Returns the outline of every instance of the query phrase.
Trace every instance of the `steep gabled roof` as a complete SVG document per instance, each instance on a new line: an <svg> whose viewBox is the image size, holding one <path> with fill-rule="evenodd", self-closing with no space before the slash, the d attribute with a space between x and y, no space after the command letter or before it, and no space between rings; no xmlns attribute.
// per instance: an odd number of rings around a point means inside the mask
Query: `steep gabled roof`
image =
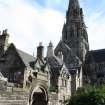
<svg viewBox="0 0 105 105"><path fill-rule="evenodd" d="M35 62L34 63L34 68L38 68L42 70L43 69L46 67L46 63L43 57L41 60L40 58L36 58Z"/></svg>
<svg viewBox="0 0 105 105"><path fill-rule="evenodd" d="M78 56L75 56L77 55L73 52L72 48L71 48L61 40L60 41L55 49L55 54L56 56L58 52L61 51L62 51L63 54L66 54L67 51L69 56L70 53L71 56L72 57L67 59L72 59L73 56L76 60L78 60L80 64L82 63Z"/></svg>
<svg viewBox="0 0 105 105"><path fill-rule="evenodd" d="M54 55L55 56L48 57L47 60L47 64L49 64L51 71L52 75L59 75L60 73L60 71L63 65L63 61L59 59L59 58Z"/></svg>
<svg viewBox="0 0 105 105"><path fill-rule="evenodd" d="M93 50L88 52L86 56L86 64L88 64L94 62L98 63L101 62L105 62L105 49L101 49L99 50Z"/></svg>
<svg viewBox="0 0 105 105"><path fill-rule="evenodd" d="M25 52L18 49L17 50L17 51L22 60L26 66L30 66L29 65L30 62L34 62L35 61L35 57L34 57L31 55Z"/></svg>
<svg viewBox="0 0 105 105"><path fill-rule="evenodd" d="M46 58L48 59L48 64L53 68L54 67L58 67L63 65L63 61L57 57L55 56L50 57Z"/></svg>
<svg viewBox="0 0 105 105"><path fill-rule="evenodd" d="M34 57L31 55L27 53L16 48L14 44L12 43L11 43L8 48L6 52L5 51L5 55L7 53L8 55L8 51L13 50L12 52L16 53L17 56L20 57L21 61L23 62L26 67L30 67L30 62L31 62L35 61L35 57Z"/></svg>

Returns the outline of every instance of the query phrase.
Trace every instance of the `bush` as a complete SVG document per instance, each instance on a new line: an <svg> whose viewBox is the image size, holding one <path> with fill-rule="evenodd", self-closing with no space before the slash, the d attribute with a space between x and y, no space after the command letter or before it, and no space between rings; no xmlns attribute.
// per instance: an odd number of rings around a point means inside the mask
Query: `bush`
<svg viewBox="0 0 105 105"><path fill-rule="evenodd" d="M56 92L57 94L58 90L58 86L50 86L49 91L52 92Z"/></svg>
<svg viewBox="0 0 105 105"><path fill-rule="evenodd" d="M97 88L95 87L89 87L85 89L83 88L79 88L75 94L75 95L72 96L68 102L69 103L65 105L105 105L105 86L101 86Z"/></svg>

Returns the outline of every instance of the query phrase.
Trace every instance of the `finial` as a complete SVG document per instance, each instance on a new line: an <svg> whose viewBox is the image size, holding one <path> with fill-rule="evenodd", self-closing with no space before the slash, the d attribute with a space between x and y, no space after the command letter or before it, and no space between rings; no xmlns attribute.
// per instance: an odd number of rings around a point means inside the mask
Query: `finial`
<svg viewBox="0 0 105 105"><path fill-rule="evenodd" d="M52 47L53 47L53 45L52 41L50 41L49 46Z"/></svg>
<svg viewBox="0 0 105 105"><path fill-rule="evenodd" d="M39 46L42 46L42 42L39 42Z"/></svg>
<svg viewBox="0 0 105 105"><path fill-rule="evenodd" d="M6 29L2 31L5 33L6 34L8 30L9 29Z"/></svg>
<svg viewBox="0 0 105 105"><path fill-rule="evenodd" d="M2 35L8 35L7 30L8 32L8 29L4 29L6 30L3 30Z"/></svg>

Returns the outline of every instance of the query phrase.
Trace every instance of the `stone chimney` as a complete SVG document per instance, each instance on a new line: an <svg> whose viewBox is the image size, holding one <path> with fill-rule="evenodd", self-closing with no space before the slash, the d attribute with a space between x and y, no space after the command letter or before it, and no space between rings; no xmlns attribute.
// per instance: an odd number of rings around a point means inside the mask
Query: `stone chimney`
<svg viewBox="0 0 105 105"><path fill-rule="evenodd" d="M42 42L40 42L38 47L37 48L37 58L38 58L42 59L44 56L44 50L43 52L44 48L42 45Z"/></svg>
<svg viewBox="0 0 105 105"><path fill-rule="evenodd" d="M51 41L50 40L49 46L47 48L47 57L49 57L54 56L53 45Z"/></svg>
<svg viewBox="0 0 105 105"><path fill-rule="evenodd" d="M3 29L2 35L0 32L0 47L3 48L4 52L6 50L8 46L9 34L7 33L7 29L5 29L4 31Z"/></svg>

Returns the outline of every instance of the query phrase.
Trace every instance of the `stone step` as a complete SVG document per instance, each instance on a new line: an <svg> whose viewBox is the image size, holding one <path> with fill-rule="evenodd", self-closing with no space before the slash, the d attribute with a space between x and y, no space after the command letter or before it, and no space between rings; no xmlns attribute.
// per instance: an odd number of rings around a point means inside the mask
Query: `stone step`
<svg viewBox="0 0 105 105"><path fill-rule="evenodd" d="M14 94L10 93L12 94L6 93L4 94L0 94L0 97L28 97L30 95L26 94L22 94L16 93L18 94Z"/></svg>
<svg viewBox="0 0 105 105"><path fill-rule="evenodd" d="M15 94L17 95L11 94L12 95L8 94L0 94L0 98L1 96L4 97L8 96L11 97L24 97L22 96L26 97L30 95L25 95Z"/></svg>
<svg viewBox="0 0 105 105"><path fill-rule="evenodd" d="M27 97L21 98L13 97L15 98L4 97L0 97L0 100L21 100L19 99L23 100L27 100L28 98Z"/></svg>
<svg viewBox="0 0 105 105"><path fill-rule="evenodd" d="M0 92L0 94L8 94L6 93L13 94L23 94L24 95L29 93L23 92Z"/></svg>
<svg viewBox="0 0 105 105"><path fill-rule="evenodd" d="M28 100L0 100L0 105L28 105Z"/></svg>
<svg viewBox="0 0 105 105"><path fill-rule="evenodd" d="M17 101L15 100L20 101L20 100L24 101L28 100L29 96L27 95L10 95L4 94L6 95L0 95L0 102L3 101L3 102L7 102L12 100L13 101ZM1 105L1 104L0 103L0 105ZM22 105L22 104L21 103L21 105Z"/></svg>
<svg viewBox="0 0 105 105"><path fill-rule="evenodd" d="M18 88L15 89L14 87L14 90L2 91L0 91L0 105L27 105L28 101L29 95L27 91L23 91L22 89L16 89Z"/></svg>

